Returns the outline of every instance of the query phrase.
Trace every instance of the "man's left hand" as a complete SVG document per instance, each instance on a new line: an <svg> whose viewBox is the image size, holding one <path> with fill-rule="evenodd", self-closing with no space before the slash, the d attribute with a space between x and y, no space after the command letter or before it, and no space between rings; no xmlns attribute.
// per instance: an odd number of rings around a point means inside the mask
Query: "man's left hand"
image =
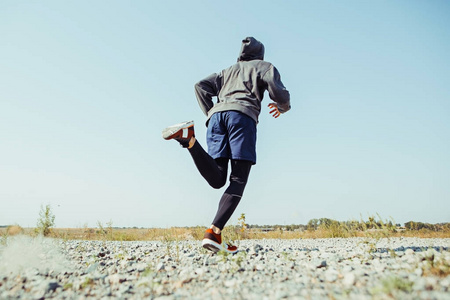
<svg viewBox="0 0 450 300"><path fill-rule="evenodd" d="M273 110L270 110L269 113L270 115L271 113L274 118L278 118L281 114L276 103L271 103L267 106Z"/></svg>

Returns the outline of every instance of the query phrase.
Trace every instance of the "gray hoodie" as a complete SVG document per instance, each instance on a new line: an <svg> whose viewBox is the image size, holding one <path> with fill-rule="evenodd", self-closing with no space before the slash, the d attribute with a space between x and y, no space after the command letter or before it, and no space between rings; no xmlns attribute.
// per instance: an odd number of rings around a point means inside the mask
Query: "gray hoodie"
<svg viewBox="0 0 450 300"><path fill-rule="evenodd" d="M281 81L279 72L271 63L264 61L264 45L252 37L248 37L243 40L238 62L230 67L222 71L218 74L215 73L209 76L195 84L195 92L200 106L203 112L207 115L208 119L216 112L233 110L241 112L251 117L257 122L261 109L261 103L265 90L267 90L271 99L276 102L281 113L285 113L291 108L290 103L290 95ZM213 96L217 96L217 102L214 104L212 100Z"/></svg>

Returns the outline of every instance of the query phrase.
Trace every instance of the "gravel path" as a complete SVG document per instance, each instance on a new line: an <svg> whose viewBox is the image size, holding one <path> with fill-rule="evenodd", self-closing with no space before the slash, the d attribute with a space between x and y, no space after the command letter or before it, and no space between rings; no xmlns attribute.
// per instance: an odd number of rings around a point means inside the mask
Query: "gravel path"
<svg viewBox="0 0 450 300"><path fill-rule="evenodd" d="M242 251L234 255L217 254L213 255L200 247L200 241L157 242L65 241L37 238L15 237L9 239L0 246L0 299L187 299L405 299L450 299L449 253L450 239L393 238L376 240L363 238L333 239L266 240L245 240L240 242L239 247Z"/></svg>

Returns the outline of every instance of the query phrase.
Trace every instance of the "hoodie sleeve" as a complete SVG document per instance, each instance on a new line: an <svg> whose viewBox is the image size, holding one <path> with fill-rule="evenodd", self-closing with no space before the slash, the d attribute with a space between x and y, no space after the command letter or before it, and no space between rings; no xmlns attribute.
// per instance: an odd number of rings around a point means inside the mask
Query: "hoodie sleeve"
<svg viewBox="0 0 450 300"><path fill-rule="evenodd" d="M267 89L269 93L269 97L278 104L278 108L281 113L285 113L291 109L290 102L290 94L281 81L281 76L277 69L272 65L264 75L263 79L267 84Z"/></svg>
<svg viewBox="0 0 450 300"><path fill-rule="evenodd" d="M221 85L221 75L214 73L202 80L195 84L195 93L200 107L205 115L208 115L208 111L214 106L212 99L213 97L218 95L220 91Z"/></svg>

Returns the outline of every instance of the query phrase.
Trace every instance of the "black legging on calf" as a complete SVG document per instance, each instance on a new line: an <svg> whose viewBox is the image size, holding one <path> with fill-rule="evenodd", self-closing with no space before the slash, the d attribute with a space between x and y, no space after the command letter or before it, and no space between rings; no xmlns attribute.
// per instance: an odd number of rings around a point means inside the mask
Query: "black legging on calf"
<svg viewBox="0 0 450 300"><path fill-rule="evenodd" d="M232 215L240 201L246 185L251 168L252 162L243 160L231 160L231 166L230 183L220 200L218 210L212 224L222 230L225 225ZM201 174L212 187L217 189L223 187L226 182L227 172L229 159L223 158L213 159L200 145L197 140L193 147L188 150L193 158L195 164Z"/></svg>
<svg viewBox="0 0 450 300"><path fill-rule="evenodd" d="M253 162L248 161L238 160L231 160L231 167L232 169L230 177L230 183L228 187L224 193L219 203L218 210L212 224L222 230L226 223L228 221L238 205L240 201L244 191L248 178L252 163Z"/></svg>

